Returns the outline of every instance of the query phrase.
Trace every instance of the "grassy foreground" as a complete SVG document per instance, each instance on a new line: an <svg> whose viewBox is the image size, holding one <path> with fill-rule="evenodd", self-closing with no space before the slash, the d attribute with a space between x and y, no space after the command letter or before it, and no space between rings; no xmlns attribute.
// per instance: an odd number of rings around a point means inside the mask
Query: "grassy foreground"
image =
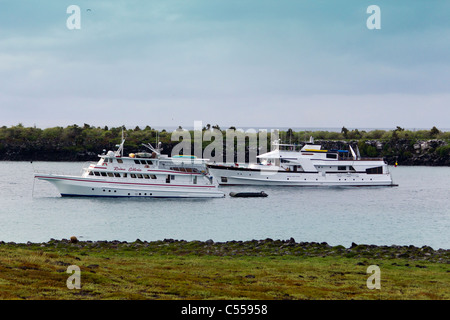
<svg viewBox="0 0 450 320"><path fill-rule="evenodd" d="M297 243L293 240L230 241L224 243L168 240L149 242L144 241L126 242L113 241L85 242L53 239L46 243L0 243L0 299L93 300L128 299L247 299L269 300L302 299L329 299L338 300L357 299L450 300L450 250L434 250L428 247L398 246L381 247L353 244L349 249L341 246L332 247L325 243ZM368 265L377 265L380 269L380 289L368 289L367 280L372 273L367 273ZM76 264L80 269L80 289L68 289L67 282L72 273L67 273L67 267Z"/></svg>

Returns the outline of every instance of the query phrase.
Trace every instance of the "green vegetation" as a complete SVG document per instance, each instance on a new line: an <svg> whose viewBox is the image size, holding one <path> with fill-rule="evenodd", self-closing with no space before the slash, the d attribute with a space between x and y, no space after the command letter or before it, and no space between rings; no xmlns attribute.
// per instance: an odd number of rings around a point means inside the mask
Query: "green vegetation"
<svg viewBox="0 0 450 320"><path fill-rule="evenodd" d="M172 142L172 133L165 130L159 131L150 127L129 129L122 127L96 127L86 124L79 126L75 124L65 127L56 127L41 129L33 127L27 127L20 124L10 127L0 127L0 160L51 160L78 161L91 160L104 150L113 150L121 141L122 129L127 140L125 147L125 153L143 149L142 143L152 143L161 142L165 153L169 154L174 146L183 140L184 136ZM295 132L291 129L278 133L282 141L297 144L302 144L312 136L318 141L336 142L326 148L336 148L343 147L347 143L358 144L362 156L379 157L387 157L390 162L394 158L401 161L409 161L419 149L414 149L415 143L434 139L441 142L424 151L434 157L448 158L449 152L450 132L443 132L434 127L429 130L410 131L399 127L392 130L377 130L367 131L355 129L351 130L343 127L341 132L317 131L301 131ZM267 145L270 149L271 133L261 136L257 133L241 132L237 130L236 135L242 137L243 144L238 144L238 139L234 138L234 150L241 151L245 149L247 153L250 139L267 139ZM221 136L224 147L223 154L226 155L226 135L228 130L232 130L237 128L222 129L217 125L212 126L208 123L203 129L203 135L202 150L215 140L214 136L206 137L205 133L212 129ZM192 153L194 149L194 131L190 130L189 135ZM439 160L421 159L429 163L434 162L438 165L447 165L445 161ZM374 146L373 141L382 143L381 147ZM177 130L183 130L180 126Z"/></svg>
<svg viewBox="0 0 450 320"><path fill-rule="evenodd" d="M448 157L450 154L450 145L447 145L443 146L437 147L435 152L441 157Z"/></svg>
<svg viewBox="0 0 450 320"><path fill-rule="evenodd" d="M91 153L98 154L104 149L115 149L115 145L120 144L122 131L122 127L114 128L107 128L93 127L87 124L82 127L75 124L67 127L55 127L43 129L35 128L27 128L20 125L9 127L4 126L0 128L0 157L3 152L3 158L10 158L14 161L16 155L27 160L36 159L47 152L59 156L63 156L67 154L86 153ZM127 147L131 148L137 148L144 142L152 142L156 141L157 131L147 126L143 131L138 126L133 130L124 130L127 140ZM166 132L162 132L158 134L165 140L170 140L170 135Z"/></svg>
<svg viewBox="0 0 450 320"><path fill-rule="evenodd" d="M347 249L341 246L332 247L324 243L297 243L290 241L267 240L242 242L234 241L223 243L193 241L189 242L170 240L148 242L137 240L131 243L115 241L109 242L73 242L66 240L32 244L0 243L0 299L81 299L85 300L118 299L253 299L275 300L298 299L333 299L337 300L358 299L449 300L450 250L434 250L428 247L385 247L354 245ZM81 289L67 289L66 282L70 275L66 272L69 265L79 266L81 270ZM367 289L367 280L370 275L366 272L369 265L379 265L381 272L381 289Z"/></svg>
<svg viewBox="0 0 450 320"><path fill-rule="evenodd" d="M437 139L449 141L450 139L450 132L443 132L435 127L429 130L415 130L417 131L406 130L398 126L392 130L383 130L359 131L358 129L348 130L347 128L343 127L340 132L318 131L311 132L305 131L300 131L294 134L294 141L299 143L312 136L316 139L323 140L374 140L387 142L393 140L400 139L415 140L413 141L422 140Z"/></svg>

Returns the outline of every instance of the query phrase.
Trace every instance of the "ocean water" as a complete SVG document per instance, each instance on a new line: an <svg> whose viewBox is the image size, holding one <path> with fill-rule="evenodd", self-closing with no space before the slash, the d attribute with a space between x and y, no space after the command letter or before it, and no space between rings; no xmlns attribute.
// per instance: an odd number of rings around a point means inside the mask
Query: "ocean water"
<svg viewBox="0 0 450 320"><path fill-rule="evenodd" d="M351 246L352 241L359 244L431 246L435 249L450 249L450 167L390 167L396 187L342 188L256 187L220 187L228 195L220 199L151 199L127 198L61 198L54 186L47 182L33 179L33 172L40 171L80 175L83 162L0 162L0 242L45 242L51 239L67 239L74 235L81 240L108 240L133 241L137 239L151 241L169 238L181 240L211 240L218 241L265 239L288 239L292 237L298 242L326 242L331 245ZM262 191L268 193L268 198L233 198L228 196L229 192Z"/></svg>

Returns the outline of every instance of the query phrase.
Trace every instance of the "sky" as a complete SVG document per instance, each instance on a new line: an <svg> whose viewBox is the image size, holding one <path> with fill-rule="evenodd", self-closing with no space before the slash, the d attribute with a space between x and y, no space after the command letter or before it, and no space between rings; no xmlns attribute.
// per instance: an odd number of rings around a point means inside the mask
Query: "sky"
<svg viewBox="0 0 450 320"><path fill-rule="evenodd" d="M277 128L281 127L306 128L395 128L399 126L406 128L450 128L450 1L393 0L192 0L92 1L0 0L0 126L24 125L42 128L86 123L95 126L192 127L195 121L222 127ZM372 5L378 5L380 29L369 29L367 22L376 16L366 10ZM73 11L66 12L71 4L80 7L79 20L74 19ZM79 21L79 29L68 28L70 24Z"/></svg>

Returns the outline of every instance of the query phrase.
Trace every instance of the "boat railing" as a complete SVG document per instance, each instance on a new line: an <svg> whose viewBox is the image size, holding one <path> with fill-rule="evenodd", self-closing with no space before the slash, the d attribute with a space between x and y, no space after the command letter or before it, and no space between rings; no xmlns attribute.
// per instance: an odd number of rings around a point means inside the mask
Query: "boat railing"
<svg viewBox="0 0 450 320"><path fill-rule="evenodd" d="M44 170L41 169L37 170L33 170L33 173L36 174L51 175L49 174L64 175L71 175L66 172L61 171L49 170Z"/></svg>
<svg viewBox="0 0 450 320"><path fill-rule="evenodd" d="M365 157L361 157L355 160L358 161L365 161L369 160L374 161L381 161L385 160L383 158L379 158Z"/></svg>

